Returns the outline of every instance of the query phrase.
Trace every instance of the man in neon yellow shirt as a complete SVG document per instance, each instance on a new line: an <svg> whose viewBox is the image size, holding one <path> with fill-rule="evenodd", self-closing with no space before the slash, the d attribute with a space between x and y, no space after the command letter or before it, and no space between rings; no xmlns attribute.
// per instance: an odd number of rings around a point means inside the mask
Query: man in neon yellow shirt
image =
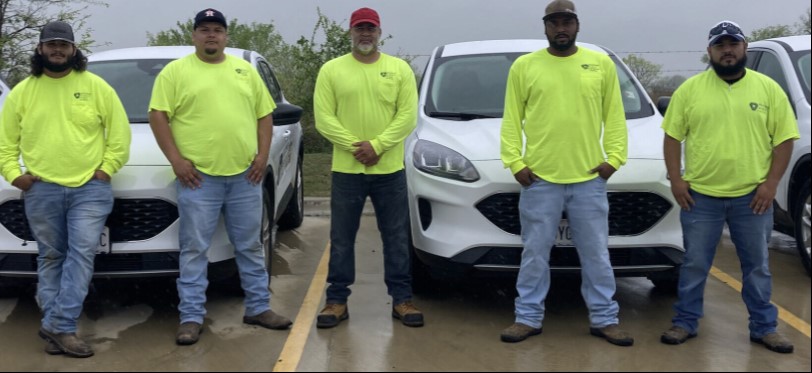
<svg viewBox="0 0 812 373"><path fill-rule="evenodd" d="M377 51L381 32L379 15L373 9L361 8L352 13L350 24L353 49L351 53L327 62L319 72L314 95L316 129L334 145L332 166L331 223L331 252L326 305L317 318L317 326L321 328L334 327L348 317L347 301L355 275L354 244L365 200L369 196L374 206L383 244L385 267L385 281L393 301L392 315L408 326L423 326L423 315L412 303L410 264L407 195L404 168L404 141L416 125L417 95L414 75L407 62Z"/></svg>
<svg viewBox="0 0 812 373"><path fill-rule="evenodd" d="M615 281L608 254L608 201L606 191L606 181L627 159L627 132L616 68L608 56L576 46L575 41L580 25L573 2L566 0L554 0L546 7L544 19L545 32L550 44L548 48L520 57L511 67L508 79L501 135L501 155L505 166L509 167L522 188L519 205L522 230L523 250L517 285L518 296L515 302L515 323L502 332L501 341L516 342L541 333L545 301L550 285L549 259L562 215L565 210L582 266L582 294L589 310L590 333L617 345L631 346L634 338L618 327L619 306L612 298L615 292ZM523 138L527 140L523 155Z"/></svg>
<svg viewBox="0 0 812 373"><path fill-rule="evenodd" d="M0 166L4 178L24 193L26 218L31 231L39 246L37 301L43 314L39 335L49 343L45 352L85 358L94 355L93 348L76 335L77 323L93 272L95 254L105 223L114 203L110 177L128 161L131 134L127 115L115 91L99 77L86 71L87 59L76 46L72 27L65 22L55 21L44 25L32 60L31 75L16 86L5 101L0 124ZM19 161L21 157L26 169L21 169Z"/></svg>
<svg viewBox="0 0 812 373"><path fill-rule="evenodd" d="M261 182L266 172L272 136L272 112L276 106L255 68L249 62L223 53L227 43L227 22L222 13L211 8L200 11L195 17L192 37L195 53L167 64L156 79L150 104L150 124L160 148L170 162L177 177L176 183L180 220L180 274L177 284L179 296L180 325L176 337L177 345L191 345L198 341L205 315L208 258L207 253L222 210L228 236L235 249L235 258L240 274L241 285L245 294L245 315L242 322L272 329L287 329L291 324L290 320L271 311L268 273L265 266L265 253L260 239L263 208L263 189Z"/></svg>
<svg viewBox="0 0 812 373"><path fill-rule="evenodd" d="M739 26L729 21L722 21L710 30L707 50L712 68L689 79L678 88L671 101L662 126L665 131L664 154L673 195L682 208L681 219L686 254L680 269L676 315L672 320L673 326L660 337L665 344L679 344L696 335L703 312L703 295L706 282L725 223L727 223L742 266L742 296L750 315L750 339L776 352L788 353L793 351L793 345L777 331L777 308L771 304L771 275L769 269L768 244L773 225L773 202L779 180L787 168L795 139L800 138L794 114L782 88L769 77L745 68L747 43ZM685 146L685 174L681 174L682 141Z"/></svg>

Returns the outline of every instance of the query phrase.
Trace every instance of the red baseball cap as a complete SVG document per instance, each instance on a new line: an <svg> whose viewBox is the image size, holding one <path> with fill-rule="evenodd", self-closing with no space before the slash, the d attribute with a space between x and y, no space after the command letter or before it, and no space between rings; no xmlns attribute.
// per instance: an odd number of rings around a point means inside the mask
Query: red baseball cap
<svg viewBox="0 0 812 373"><path fill-rule="evenodd" d="M378 14L375 10L365 7L357 10L352 13L350 23L350 27L353 27L360 23L365 22L371 23L377 27L380 27L380 19Z"/></svg>

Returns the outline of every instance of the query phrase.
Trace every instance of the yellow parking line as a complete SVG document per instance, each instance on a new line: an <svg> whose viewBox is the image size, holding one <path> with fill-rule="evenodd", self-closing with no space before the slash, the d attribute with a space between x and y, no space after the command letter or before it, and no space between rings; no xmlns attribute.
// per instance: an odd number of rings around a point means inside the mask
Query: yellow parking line
<svg viewBox="0 0 812 373"><path fill-rule="evenodd" d="M812 334L810 324L801 319L777 304L770 302L777 307L779 313L778 315L780 319L809 338L812 338ZM742 284L737 280L714 266L712 266L710 273L712 275L716 278L739 292L742 290Z"/></svg>
<svg viewBox="0 0 812 373"><path fill-rule="evenodd" d="M310 331L318 309L325 286L328 271L330 247L330 243L328 242L304 300L291 331L281 352L278 360L273 369L274 372L295 372L301 359L307 340Z"/></svg>

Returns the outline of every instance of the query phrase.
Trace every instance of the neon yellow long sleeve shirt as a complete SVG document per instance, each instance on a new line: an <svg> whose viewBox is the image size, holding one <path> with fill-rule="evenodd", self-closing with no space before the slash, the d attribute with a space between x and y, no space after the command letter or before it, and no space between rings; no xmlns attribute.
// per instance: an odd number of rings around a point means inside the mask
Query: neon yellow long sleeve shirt
<svg viewBox="0 0 812 373"><path fill-rule="evenodd" d="M89 72L74 72L56 80L45 75L27 78L12 89L4 104L0 122L0 171L5 179L10 183L23 174L19 161L21 155L27 172L46 181L69 187L81 186L92 178L96 170L101 170L112 176L126 163L129 157L131 134L128 117L115 91L101 78Z"/></svg>
<svg viewBox="0 0 812 373"><path fill-rule="evenodd" d="M404 169L404 140L416 127L417 107L417 92L414 74L406 61L381 53L379 60L371 64L365 64L358 61L350 54L329 61L321 69L318 76L314 96L314 110L317 130L334 145L332 171L355 174L388 174ZM357 148L351 144L368 140L381 159L376 165L367 167L354 158L353 153Z"/></svg>
<svg viewBox="0 0 812 373"><path fill-rule="evenodd" d="M598 177L590 171L605 161L617 169L627 161L628 138L625 117L615 65L608 56L581 47L574 55L567 57L555 57L545 49L518 58L511 67L506 90L505 107L501 131L501 157L505 167L509 167L514 174L527 167L537 176L549 182L564 184L583 182ZM523 149L523 141L526 137L526 148Z"/></svg>

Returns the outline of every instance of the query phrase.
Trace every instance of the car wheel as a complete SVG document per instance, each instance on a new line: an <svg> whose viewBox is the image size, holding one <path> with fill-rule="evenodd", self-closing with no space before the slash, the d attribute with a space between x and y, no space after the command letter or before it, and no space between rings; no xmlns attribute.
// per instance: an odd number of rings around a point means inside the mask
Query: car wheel
<svg viewBox="0 0 812 373"><path fill-rule="evenodd" d="M676 294L678 289L679 277L679 267L675 268L666 272L659 272L655 274L649 275L649 279L654 285L657 291L668 294Z"/></svg>
<svg viewBox="0 0 812 373"><path fill-rule="evenodd" d="M799 201L799 205L794 209L795 211L793 218L795 225L795 238L802 263L808 275L812 275L810 259L810 238L812 235L810 225L811 218L810 214L810 180L807 180L803 187L801 188L796 201Z"/></svg>
<svg viewBox="0 0 812 373"><path fill-rule="evenodd" d="M304 207L303 179L302 176L302 160L300 156L297 166L294 188L294 193L278 223L279 229L284 230L294 229L300 227L303 221L304 215L303 211Z"/></svg>

